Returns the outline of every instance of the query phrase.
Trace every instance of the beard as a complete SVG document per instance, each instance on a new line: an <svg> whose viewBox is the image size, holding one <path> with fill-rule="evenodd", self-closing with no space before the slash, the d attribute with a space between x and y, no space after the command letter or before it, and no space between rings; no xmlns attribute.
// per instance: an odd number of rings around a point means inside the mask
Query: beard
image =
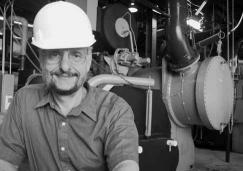
<svg viewBox="0 0 243 171"><path fill-rule="evenodd" d="M53 82L49 84L48 89L54 93L58 94L59 95L66 96L71 95L79 90L80 86L81 88L82 86L83 85L79 86L76 84L71 88L66 90L58 88L55 84L55 82L54 84Z"/></svg>
<svg viewBox="0 0 243 171"><path fill-rule="evenodd" d="M65 96L71 95L79 90L83 85L86 80L86 76L82 77L81 76L79 73L75 73L59 71L55 71L55 72L46 73L44 77L44 80L46 84L48 90L58 95ZM65 89L59 88L56 82L53 77L55 77L54 76L58 78L59 77L64 76L65 74L65 77L77 77L77 79L72 87L70 87L67 89Z"/></svg>

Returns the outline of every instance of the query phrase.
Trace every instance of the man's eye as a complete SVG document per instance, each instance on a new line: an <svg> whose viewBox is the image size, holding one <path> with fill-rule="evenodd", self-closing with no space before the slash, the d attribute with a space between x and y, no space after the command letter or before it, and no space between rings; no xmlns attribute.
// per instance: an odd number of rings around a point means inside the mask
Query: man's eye
<svg viewBox="0 0 243 171"><path fill-rule="evenodd" d="M52 51L51 56L58 56L61 55L57 52L53 52Z"/></svg>
<svg viewBox="0 0 243 171"><path fill-rule="evenodd" d="M81 58L83 56L79 53L75 53L73 56L76 58Z"/></svg>
<svg viewBox="0 0 243 171"><path fill-rule="evenodd" d="M49 59L56 59L60 57L60 54L57 52L53 52L49 55Z"/></svg>

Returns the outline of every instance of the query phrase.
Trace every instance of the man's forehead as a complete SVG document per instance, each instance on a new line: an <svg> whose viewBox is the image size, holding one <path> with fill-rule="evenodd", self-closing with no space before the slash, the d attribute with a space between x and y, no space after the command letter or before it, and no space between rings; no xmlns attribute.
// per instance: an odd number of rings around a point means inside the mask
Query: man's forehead
<svg viewBox="0 0 243 171"><path fill-rule="evenodd" d="M70 48L62 49L64 48L60 49L39 49L40 52L49 52L56 51L54 52L58 51L62 52L63 51L72 51L70 52L77 51L84 52L89 50L92 48L88 47L84 47L80 48Z"/></svg>

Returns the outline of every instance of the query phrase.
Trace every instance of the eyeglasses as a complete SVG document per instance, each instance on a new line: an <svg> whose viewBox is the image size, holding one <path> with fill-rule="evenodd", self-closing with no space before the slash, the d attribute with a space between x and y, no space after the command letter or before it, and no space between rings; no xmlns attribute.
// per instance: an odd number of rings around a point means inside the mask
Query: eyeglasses
<svg viewBox="0 0 243 171"><path fill-rule="evenodd" d="M64 56L64 55L68 55L69 60L74 64L81 64L85 62L86 61L86 57L88 54L88 50L87 48L84 48L80 49L63 49L45 50L41 50L41 51L40 55L44 57L45 58L47 62L57 64L55 63L59 63Z"/></svg>

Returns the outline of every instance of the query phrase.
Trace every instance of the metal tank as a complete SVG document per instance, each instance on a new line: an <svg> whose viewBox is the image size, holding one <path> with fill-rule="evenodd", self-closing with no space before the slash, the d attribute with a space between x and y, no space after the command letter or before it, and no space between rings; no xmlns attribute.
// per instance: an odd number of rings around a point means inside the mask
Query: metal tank
<svg viewBox="0 0 243 171"><path fill-rule="evenodd" d="M170 16L171 16L168 22L168 48L170 56L167 60L163 60L162 73L162 84L163 98L167 108L167 110L172 120L179 126L184 127L190 125L203 125L210 129L221 130L228 124L231 115L233 111L233 99L234 91L233 80L229 66L223 57L219 56L210 57L199 63L199 56L195 48L191 47L186 35L186 21L187 7L186 0L170 0L168 3Z"/></svg>

